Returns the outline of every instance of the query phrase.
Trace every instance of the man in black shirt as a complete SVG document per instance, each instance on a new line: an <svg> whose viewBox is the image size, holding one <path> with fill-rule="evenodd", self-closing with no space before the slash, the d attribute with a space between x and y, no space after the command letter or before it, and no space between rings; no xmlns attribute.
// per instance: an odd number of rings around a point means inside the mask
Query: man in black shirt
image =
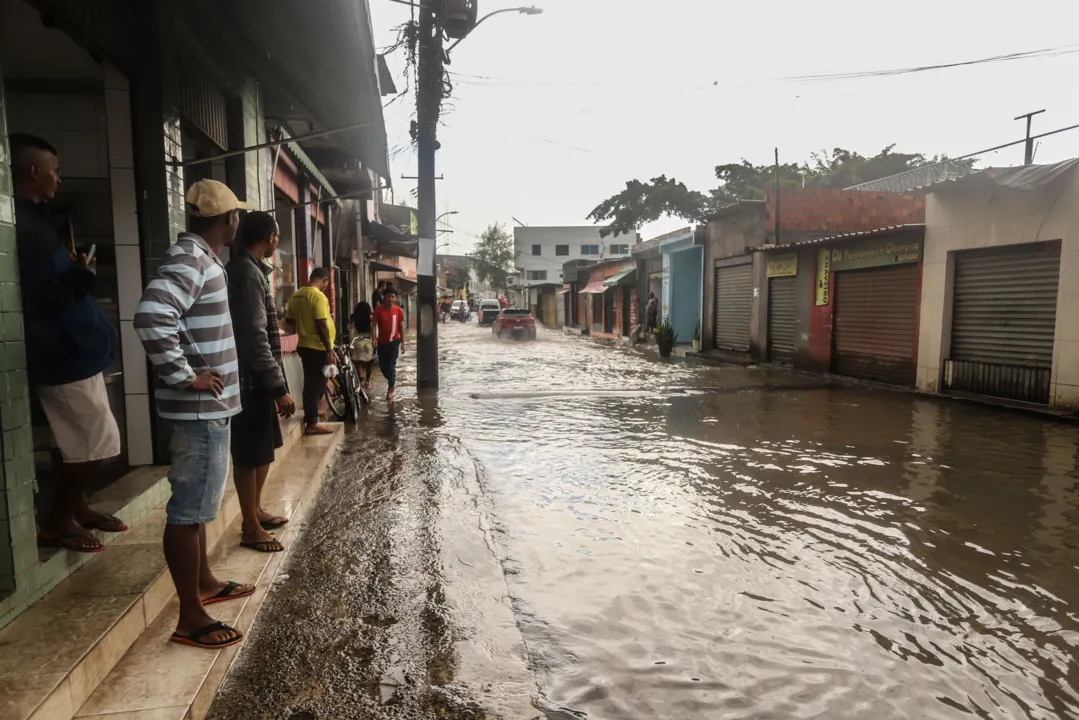
<svg viewBox="0 0 1079 720"><path fill-rule="evenodd" d="M15 195L16 235L25 326L28 379L43 408L61 456L60 482L52 510L42 516L38 545L91 553L101 552L103 545L89 531L122 532L128 528L121 520L95 511L87 504L85 489L101 461L120 454L120 433L108 401L103 372L117 358L117 333L91 296L96 284L95 262L85 254L76 254L70 237L61 238L50 204L60 183L58 153L48 142L32 136L12 133L10 140Z"/></svg>
<svg viewBox="0 0 1079 720"><path fill-rule="evenodd" d="M372 294L372 308L376 308L381 306L383 302L383 294L388 283L384 280L378 281L377 287Z"/></svg>

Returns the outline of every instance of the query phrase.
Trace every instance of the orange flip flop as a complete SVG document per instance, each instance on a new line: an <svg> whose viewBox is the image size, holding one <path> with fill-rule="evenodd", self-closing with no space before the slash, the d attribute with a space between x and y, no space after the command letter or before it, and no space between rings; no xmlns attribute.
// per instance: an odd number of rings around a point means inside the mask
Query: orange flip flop
<svg viewBox="0 0 1079 720"><path fill-rule="evenodd" d="M237 631L237 636L227 640L215 643L205 642L199 640L217 631L235 631L235 629L223 622L218 621L205 626L187 636L182 636L174 632L169 640L176 643L204 649L220 649L237 644L243 640L243 634Z"/></svg>
<svg viewBox="0 0 1079 720"><path fill-rule="evenodd" d="M255 590L254 586L249 590L234 594L234 591L242 587L242 584L231 581L228 581L223 589L215 595L202 601L202 605L206 606L221 602L249 597L254 594Z"/></svg>
<svg viewBox="0 0 1079 720"><path fill-rule="evenodd" d="M104 551L104 545L99 542L96 538L86 536L79 534L66 534L57 536L39 536L37 543L39 548L50 548L64 549L76 552L90 554L96 554ZM79 544L91 541L97 544L86 547Z"/></svg>

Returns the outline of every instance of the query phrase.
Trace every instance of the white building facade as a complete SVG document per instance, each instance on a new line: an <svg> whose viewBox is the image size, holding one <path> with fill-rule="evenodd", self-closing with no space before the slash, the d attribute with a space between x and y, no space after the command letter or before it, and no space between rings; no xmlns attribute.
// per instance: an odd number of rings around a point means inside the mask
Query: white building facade
<svg viewBox="0 0 1079 720"><path fill-rule="evenodd" d="M567 262L578 259L600 261L621 257L630 258L632 247L641 241L638 233L602 238L600 234L601 228L593 226L559 227L520 226L514 228L515 256L515 267L520 274L521 305L532 309L538 320L549 326L561 326L565 322L560 312L562 303L555 301L563 287L562 266Z"/></svg>

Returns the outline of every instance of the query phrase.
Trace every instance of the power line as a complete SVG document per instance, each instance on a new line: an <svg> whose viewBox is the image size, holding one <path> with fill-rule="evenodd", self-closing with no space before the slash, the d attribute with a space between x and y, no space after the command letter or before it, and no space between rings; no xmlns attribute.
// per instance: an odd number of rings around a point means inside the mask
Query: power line
<svg viewBox="0 0 1079 720"><path fill-rule="evenodd" d="M1002 54L962 61L873 70L764 78L759 83L776 82L787 84L813 84L822 82L881 77L887 77L1009 61L1048 58L1079 53L1079 44ZM524 85L541 88L637 88L632 83L566 82L561 83L525 80L470 74L448 71L455 78L455 83L473 87L494 87L502 85ZM721 85L718 81L708 85L694 85L670 88L674 91L699 91L750 87L745 84L733 85Z"/></svg>
<svg viewBox="0 0 1079 720"><path fill-rule="evenodd" d="M815 82L892 76L971 66L975 65L1064 55L1079 52L1079 45L1074 44L1065 46L1004 54L971 60L891 69L811 75L792 76L778 79L784 82Z"/></svg>

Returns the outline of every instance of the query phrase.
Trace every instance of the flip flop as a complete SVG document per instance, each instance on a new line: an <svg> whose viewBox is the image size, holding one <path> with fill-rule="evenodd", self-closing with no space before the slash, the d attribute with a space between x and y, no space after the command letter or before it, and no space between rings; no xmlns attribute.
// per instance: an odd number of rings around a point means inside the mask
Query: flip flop
<svg viewBox="0 0 1079 720"><path fill-rule="evenodd" d="M270 553L283 552L285 548L276 538L271 540L251 542L245 542L241 541L240 546L246 548L265 553Z"/></svg>
<svg viewBox="0 0 1079 720"><path fill-rule="evenodd" d="M263 529L268 531L278 529L288 524L289 520L283 516L274 516L268 520L260 522L260 525Z"/></svg>
<svg viewBox="0 0 1079 720"><path fill-rule="evenodd" d="M89 530L96 530L108 533L122 533L129 530L128 525L118 518L110 515L89 523L79 523L85 528Z"/></svg>
<svg viewBox="0 0 1079 720"><path fill-rule="evenodd" d="M91 554L96 554L104 551L104 545L95 538L77 534L68 534L64 535L47 537L39 535L37 543L39 548L52 548L65 549L70 551ZM91 542L91 546L87 547L81 543Z"/></svg>
<svg viewBox="0 0 1079 720"><path fill-rule="evenodd" d="M170 637L171 642L211 650L224 648L237 644L243 640L243 635L224 622L216 621L186 636L182 636L175 632ZM238 634L230 639L214 643L201 641L200 639L218 631L234 631Z"/></svg>
<svg viewBox="0 0 1079 720"><path fill-rule="evenodd" d="M309 436L318 435L325 435L332 434L334 430L323 425L316 425L304 429L304 434Z"/></svg>
<svg viewBox="0 0 1079 720"><path fill-rule="evenodd" d="M221 602L244 598L254 594L255 590L254 586L249 590L234 594L233 591L242 587L242 584L231 581L228 581L223 589L215 595L202 601L202 605L206 606Z"/></svg>

